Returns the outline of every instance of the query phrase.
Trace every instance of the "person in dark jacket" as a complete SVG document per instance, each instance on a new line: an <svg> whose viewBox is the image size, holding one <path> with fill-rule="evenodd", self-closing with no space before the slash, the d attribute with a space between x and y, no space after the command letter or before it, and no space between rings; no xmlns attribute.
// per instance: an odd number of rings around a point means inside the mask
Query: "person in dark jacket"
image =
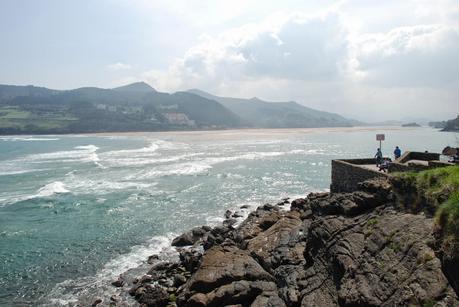
<svg viewBox="0 0 459 307"><path fill-rule="evenodd" d="M376 153L375 156L376 162L376 166L382 165L381 164L383 160L383 156L382 152L380 148L378 148Z"/></svg>
<svg viewBox="0 0 459 307"><path fill-rule="evenodd" d="M396 159L398 159L401 155L401 151L399 147L397 145L394 151L395 160Z"/></svg>

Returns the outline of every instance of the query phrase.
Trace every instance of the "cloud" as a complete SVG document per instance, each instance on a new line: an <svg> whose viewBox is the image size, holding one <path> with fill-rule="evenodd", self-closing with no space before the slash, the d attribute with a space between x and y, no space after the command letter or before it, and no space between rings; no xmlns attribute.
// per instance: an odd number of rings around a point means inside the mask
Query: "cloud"
<svg viewBox="0 0 459 307"><path fill-rule="evenodd" d="M342 1L326 11L316 11L308 15L304 11L288 12L277 12L257 20L213 34L202 34L196 43L164 69L158 68L143 72L138 76L163 91L173 91L200 88L218 95L249 98L255 96L268 100L281 101L295 100L311 107L363 118L381 119L388 116L394 118L404 114L415 116L430 114L439 118L443 114L455 112L459 90L459 25L456 16L458 6L447 0L433 3L420 0L412 0L401 3L395 0L386 5L365 5L355 7L356 1ZM433 100L440 110L433 110L432 104ZM372 14L378 10L377 18Z"/></svg>
<svg viewBox="0 0 459 307"><path fill-rule="evenodd" d="M113 71L128 70L132 68L132 66L131 65L120 62L116 62L118 63L115 63L107 65L107 69Z"/></svg>
<svg viewBox="0 0 459 307"><path fill-rule="evenodd" d="M426 87L445 86L458 83L459 77L459 30L443 25L415 25L417 26L395 28L386 33L363 35L356 44L355 48L356 73L360 73L364 81L383 86L410 87L428 86Z"/></svg>
<svg viewBox="0 0 459 307"><path fill-rule="evenodd" d="M225 32L215 37L205 35L200 38L200 43L189 49L182 58L177 59L166 71L153 70L146 73L152 80L171 86L198 86L209 82L214 86L219 86L229 82L267 78L272 79L286 79L315 81L322 80L335 80L339 78L345 68L347 59L348 42L346 38L346 31L335 14L328 14L324 16L310 17L297 13L295 14L276 14L258 23L248 24Z"/></svg>

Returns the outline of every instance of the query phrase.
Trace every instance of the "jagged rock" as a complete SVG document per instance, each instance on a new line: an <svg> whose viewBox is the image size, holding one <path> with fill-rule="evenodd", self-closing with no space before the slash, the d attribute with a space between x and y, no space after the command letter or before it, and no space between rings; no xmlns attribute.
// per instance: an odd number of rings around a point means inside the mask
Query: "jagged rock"
<svg viewBox="0 0 459 307"><path fill-rule="evenodd" d="M102 299L99 298L97 299L93 302L91 306L94 307L100 304L101 302L102 304Z"/></svg>
<svg viewBox="0 0 459 307"><path fill-rule="evenodd" d="M243 217L243 214L240 212L236 212L230 217L234 218L238 218Z"/></svg>
<svg viewBox="0 0 459 307"><path fill-rule="evenodd" d="M126 283L125 282L124 278L120 275L117 280L113 281L111 284L116 287L124 287L122 286Z"/></svg>
<svg viewBox="0 0 459 307"><path fill-rule="evenodd" d="M210 249L210 248L216 244L220 244L224 242L225 240L229 238L228 235L231 231L234 228L231 228L225 225L221 226L219 226L212 228L212 229L209 233L208 232L204 238L203 248L206 250Z"/></svg>
<svg viewBox="0 0 459 307"><path fill-rule="evenodd" d="M177 237L172 241L172 246L182 247L183 246L192 245L196 243L199 240L209 231L207 226L204 226L200 227L196 227L189 231L184 233Z"/></svg>
<svg viewBox="0 0 459 307"><path fill-rule="evenodd" d="M141 277L143 278L140 279L140 283L144 284L145 283L151 282L153 280L153 276L148 274L145 275Z"/></svg>
<svg viewBox="0 0 459 307"><path fill-rule="evenodd" d="M199 265L201 260L202 255L202 251L193 248L191 249L185 249L179 250L179 255L181 263L185 268L188 272L194 273Z"/></svg>
<svg viewBox="0 0 459 307"><path fill-rule="evenodd" d="M284 307L286 306L285 302L281 299L280 299L278 295L274 293L270 294L262 294L256 297L256 298L249 307Z"/></svg>
<svg viewBox="0 0 459 307"><path fill-rule="evenodd" d="M227 227L231 227L237 223L237 220L234 218L230 218L228 219L227 219L223 221L223 225Z"/></svg>
<svg viewBox="0 0 459 307"><path fill-rule="evenodd" d="M294 240L301 228L302 221L301 221L297 212L293 211L284 215L274 224L265 231L261 232L254 238L247 241L246 248L262 265L265 269L269 269L280 264L280 262L289 263L289 262L298 263L301 261L303 250L299 250L297 255L293 255L295 250L290 250L289 244L292 239ZM288 255L292 251L292 255ZM279 258L279 253L282 254Z"/></svg>
<svg viewBox="0 0 459 307"><path fill-rule="evenodd" d="M243 290L239 289L244 285L243 289L253 289L250 287L246 288L246 284L235 284L231 286L233 282L246 280L249 281L272 281L275 279L268 273L252 258L246 253L234 246L214 246L204 254L200 267L188 281L179 296L179 303L185 303L193 296L197 293L207 294L205 300L215 301L219 300L220 295L227 296L229 292ZM202 301L203 296L199 295L200 301ZM219 293L219 288L222 288Z"/></svg>
<svg viewBox="0 0 459 307"><path fill-rule="evenodd" d="M192 245L197 241L195 241L191 232L192 231L184 233L173 239L172 244L172 246L176 246L180 247L183 246Z"/></svg>
<svg viewBox="0 0 459 307"><path fill-rule="evenodd" d="M281 304L271 306L285 306L276 293L276 286L274 282L260 281L253 281L242 280L236 281L221 286L208 293L197 293L192 296L187 303L187 306L228 306L239 304L244 304L244 306L252 302L252 306L269 306L271 305L261 305L265 302L270 300L273 302Z"/></svg>
<svg viewBox="0 0 459 307"><path fill-rule="evenodd" d="M175 276L174 274L174 287L178 287L185 283L186 283L186 277L180 274L176 274Z"/></svg>
<svg viewBox="0 0 459 307"><path fill-rule="evenodd" d="M232 211L230 210L226 210L225 214L224 215L225 219L229 219L231 217L232 213Z"/></svg>
<svg viewBox="0 0 459 307"><path fill-rule="evenodd" d="M249 214L248 218L244 221L240 225L235 233L235 240L238 242L243 242L255 237L261 232L267 229L273 225L278 221L281 216L280 210L268 211L263 209L263 207L259 207L257 210Z"/></svg>
<svg viewBox="0 0 459 307"><path fill-rule="evenodd" d="M146 285L146 286L138 288L135 293L135 297L137 301L141 304L145 304L146 306L157 307L166 307L169 301L169 295L162 287L156 286Z"/></svg>
<svg viewBox="0 0 459 307"><path fill-rule="evenodd" d="M359 184L361 190L350 193L312 193L305 198L292 200L289 212L280 210L280 205L267 204L259 207L253 212L236 228L226 225L188 232L190 236L199 237L192 248L179 249L180 263L158 263L149 272L172 293L177 293L177 306L238 306L242 307L287 306L434 306L459 306L459 300L451 285L456 286L457 258L446 259L438 247L444 245L439 238L433 236L433 220L430 215L406 213L398 204L400 200L389 181L377 179ZM138 299L150 291L146 284L134 287L129 291ZM203 250L199 248L197 242L202 242Z"/></svg>

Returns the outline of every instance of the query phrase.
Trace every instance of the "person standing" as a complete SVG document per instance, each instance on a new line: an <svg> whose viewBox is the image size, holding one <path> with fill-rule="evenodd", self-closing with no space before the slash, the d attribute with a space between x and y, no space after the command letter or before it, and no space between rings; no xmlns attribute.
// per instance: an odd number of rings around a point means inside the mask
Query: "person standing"
<svg viewBox="0 0 459 307"><path fill-rule="evenodd" d="M395 160L396 159L398 159L401 155L401 151L399 147L397 145L394 151Z"/></svg>
<svg viewBox="0 0 459 307"><path fill-rule="evenodd" d="M375 156L376 162L376 166L377 166L381 165L383 160L383 156L382 152L380 148L378 148L376 153Z"/></svg>

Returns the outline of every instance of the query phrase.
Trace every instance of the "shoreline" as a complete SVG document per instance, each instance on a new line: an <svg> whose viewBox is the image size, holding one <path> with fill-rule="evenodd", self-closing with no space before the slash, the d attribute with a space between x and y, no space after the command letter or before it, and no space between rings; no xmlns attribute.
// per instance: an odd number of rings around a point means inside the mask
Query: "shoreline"
<svg viewBox="0 0 459 307"><path fill-rule="evenodd" d="M429 129L436 130L436 129L427 126L417 127L384 126L383 126L357 126L353 127L327 127L305 128L251 128L229 129L196 130L147 131L119 132L100 132L78 133L46 134L0 134L0 137L22 137L45 136L51 136L55 137L62 136L112 136L116 135L121 136L144 136L154 134L161 134L165 135L174 134L181 134L188 135L204 133L209 134L227 133L229 134L237 132L251 132L255 135L262 131L277 132L277 134L284 134L292 132L303 133L320 131L327 132L344 132L367 131L390 130L394 131L405 130Z"/></svg>
<svg viewBox="0 0 459 307"><path fill-rule="evenodd" d="M146 306L222 306L226 305L260 307L265 306L346 306L358 304L369 305L409 305L413 303L435 302L443 306L459 306L458 290L453 287L441 265L442 259L433 248L433 220L431 216L418 213L407 213L397 205L397 193L387 180L371 180L361 184L359 190L349 193L310 193L306 197L292 200L284 198L274 205L268 204L259 206L239 222L235 219L243 217L236 211L226 211L223 224L213 227L203 226L195 227L175 238L172 243L179 255L179 261L164 261L159 254L148 257L149 270L131 280L121 275L111 284L120 291L118 296L94 298L92 306L122 306L133 299ZM414 290L408 293L404 292L406 288L415 289L420 285L422 291Z"/></svg>

